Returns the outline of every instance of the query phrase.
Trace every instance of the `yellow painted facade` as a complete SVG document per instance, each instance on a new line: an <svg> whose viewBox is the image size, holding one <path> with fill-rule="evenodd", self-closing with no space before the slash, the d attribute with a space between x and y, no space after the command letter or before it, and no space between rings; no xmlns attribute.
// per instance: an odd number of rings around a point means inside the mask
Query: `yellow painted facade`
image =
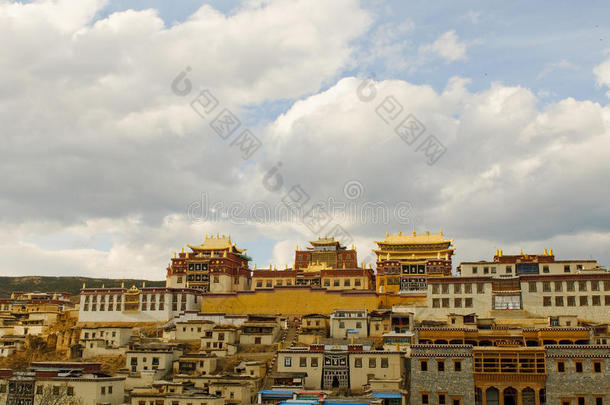
<svg viewBox="0 0 610 405"><path fill-rule="evenodd" d="M384 294L380 294L370 291L356 293L346 292L333 292L320 289L314 289L298 287L288 288L284 287L265 290L259 290L255 292L240 292L229 294L216 294L203 296L202 312L221 312L229 314L245 314L249 313L302 315L314 313L325 314L330 314L336 309L365 309L369 311L380 308L390 308L394 305L404 305L412 303L425 304L425 298Z"/></svg>

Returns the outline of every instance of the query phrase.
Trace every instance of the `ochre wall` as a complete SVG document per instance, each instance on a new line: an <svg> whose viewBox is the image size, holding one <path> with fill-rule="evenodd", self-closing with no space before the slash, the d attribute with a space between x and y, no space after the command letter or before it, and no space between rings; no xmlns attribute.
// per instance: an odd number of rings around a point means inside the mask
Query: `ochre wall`
<svg viewBox="0 0 610 405"><path fill-rule="evenodd" d="M260 314L301 315L314 313L329 314L336 309L366 309L370 311L382 307L389 308L393 305L415 303L422 298L393 296L371 292L347 293L299 287L281 287L279 288L240 292L229 294L209 294L204 296L202 304L202 312L221 312L231 314L241 314L256 313Z"/></svg>

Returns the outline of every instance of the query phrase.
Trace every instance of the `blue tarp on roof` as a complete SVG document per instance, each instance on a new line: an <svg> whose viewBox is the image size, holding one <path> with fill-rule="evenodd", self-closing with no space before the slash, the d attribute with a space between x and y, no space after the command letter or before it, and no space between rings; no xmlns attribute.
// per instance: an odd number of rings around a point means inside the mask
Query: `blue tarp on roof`
<svg viewBox="0 0 610 405"><path fill-rule="evenodd" d="M263 395L266 396L281 396L283 397L287 395L291 396L295 390L263 390L258 392L258 393Z"/></svg>
<svg viewBox="0 0 610 405"><path fill-rule="evenodd" d="M372 396L376 398L389 399L401 399L403 394L397 393L375 392L377 393L372 393Z"/></svg>

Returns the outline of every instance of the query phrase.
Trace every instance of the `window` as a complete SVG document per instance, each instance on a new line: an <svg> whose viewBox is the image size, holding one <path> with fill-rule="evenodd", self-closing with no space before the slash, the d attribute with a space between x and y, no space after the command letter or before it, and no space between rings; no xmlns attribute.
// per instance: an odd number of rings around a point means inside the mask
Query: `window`
<svg viewBox="0 0 610 405"><path fill-rule="evenodd" d="M478 273L478 269L476 266L472 268L472 272L473 274L477 274Z"/></svg>
<svg viewBox="0 0 610 405"><path fill-rule="evenodd" d="M465 307L468 308L472 308L473 306L473 299L471 298L465 298Z"/></svg>
<svg viewBox="0 0 610 405"><path fill-rule="evenodd" d="M439 285L437 284L433 284L432 287L432 294L439 294Z"/></svg>
<svg viewBox="0 0 610 405"><path fill-rule="evenodd" d="M362 326L361 322L357 322L356 325L356 329L361 329L362 327Z"/></svg>
<svg viewBox="0 0 610 405"><path fill-rule="evenodd" d="M576 304L575 296L568 296L567 299L567 306L573 307L577 305Z"/></svg>
<svg viewBox="0 0 610 405"><path fill-rule="evenodd" d="M381 368L388 368L389 366L389 362L388 358L381 358L381 360L380 364Z"/></svg>
<svg viewBox="0 0 610 405"><path fill-rule="evenodd" d="M429 403L429 396L426 392L426 394L422 394L421 399L423 400L420 402L424 405L430 404Z"/></svg>
<svg viewBox="0 0 610 405"><path fill-rule="evenodd" d="M355 279L354 284L356 286L361 286L361 280L359 279Z"/></svg>
<svg viewBox="0 0 610 405"><path fill-rule="evenodd" d="M287 367L291 367L291 357L285 357L284 362L284 366Z"/></svg>
<svg viewBox="0 0 610 405"><path fill-rule="evenodd" d="M507 266L506 265L505 270L507 274L512 273L512 268L511 266Z"/></svg>
<svg viewBox="0 0 610 405"><path fill-rule="evenodd" d="M447 284L443 284L442 287L442 293L444 294L448 294L449 292L449 285Z"/></svg>
<svg viewBox="0 0 610 405"><path fill-rule="evenodd" d="M454 292L456 294L461 294L462 290L462 285L460 284L454 284L454 288L453 286Z"/></svg>
<svg viewBox="0 0 610 405"><path fill-rule="evenodd" d="M43 394L43 387L40 385L39 384L36 388L36 394L39 394L37 395Z"/></svg>
<svg viewBox="0 0 610 405"><path fill-rule="evenodd" d="M580 306L587 306L588 304L588 297L586 296L580 296L579 298Z"/></svg>
<svg viewBox="0 0 610 405"><path fill-rule="evenodd" d="M603 405L603 397L596 397L595 400L595 405Z"/></svg>
<svg viewBox="0 0 610 405"><path fill-rule="evenodd" d="M558 306L563 306L564 304L563 298L562 296L559 296L555 297L555 305Z"/></svg>
<svg viewBox="0 0 610 405"><path fill-rule="evenodd" d="M583 362L581 361L576 361L575 364L575 371L578 373L582 373L583 371Z"/></svg>
<svg viewBox="0 0 610 405"><path fill-rule="evenodd" d="M557 371L562 373L565 372L565 362L563 361L558 361L557 364Z"/></svg>
<svg viewBox="0 0 610 405"><path fill-rule="evenodd" d="M256 283L256 287L262 287L262 281L257 281Z"/></svg>
<svg viewBox="0 0 610 405"><path fill-rule="evenodd" d="M454 371L457 372L461 372L462 368L461 365L461 361L457 360L455 361L454 362Z"/></svg>
<svg viewBox="0 0 610 405"><path fill-rule="evenodd" d="M599 361L594 361L593 364L594 367L593 368L595 373L601 373L601 362Z"/></svg>
<svg viewBox="0 0 610 405"><path fill-rule="evenodd" d="M340 286L340 280L334 280L333 285L334 286Z"/></svg>
<svg viewBox="0 0 610 405"><path fill-rule="evenodd" d="M481 294L484 293L484 285L483 283L479 283L478 285L477 283L477 293Z"/></svg>
<svg viewBox="0 0 610 405"><path fill-rule="evenodd" d="M344 329L345 327L345 325L343 321L340 321L339 323L339 327L340 329Z"/></svg>
<svg viewBox="0 0 610 405"><path fill-rule="evenodd" d="M454 301L454 307L459 308L463 307L462 306L462 299L460 298L455 298Z"/></svg>
<svg viewBox="0 0 610 405"><path fill-rule="evenodd" d="M101 388L101 395L105 395L106 393L106 388L107 387L103 386Z"/></svg>
<svg viewBox="0 0 610 405"><path fill-rule="evenodd" d="M433 308L440 308L440 299L436 298L434 298L432 303ZM608 295L607 297L609 297Z"/></svg>
<svg viewBox="0 0 610 405"><path fill-rule="evenodd" d="M443 298L442 301L442 307L444 308L448 308L449 306L449 298Z"/></svg>
<svg viewBox="0 0 610 405"><path fill-rule="evenodd" d="M113 392L113 388L112 386L108 386L108 394L112 394Z"/></svg>
<svg viewBox="0 0 610 405"><path fill-rule="evenodd" d="M547 296L543 297L543 305L544 307L548 307L551 306L551 297Z"/></svg>
<svg viewBox="0 0 610 405"><path fill-rule="evenodd" d="M560 281L556 281L555 283L555 287L554 287L556 292L561 292L562 290L562 282Z"/></svg>
<svg viewBox="0 0 610 405"><path fill-rule="evenodd" d="M437 369L439 372L443 372L445 370L445 366L444 361L440 360L437 360Z"/></svg>
<svg viewBox="0 0 610 405"><path fill-rule="evenodd" d="M489 267L484 267L483 270L484 274L489 274Z"/></svg>
<svg viewBox="0 0 610 405"><path fill-rule="evenodd" d="M610 306L610 295L606 295L605 298L605 304L606 306Z"/></svg>
<svg viewBox="0 0 610 405"><path fill-rule="evenodd" d="M350 286L350 279L345 279L344 282L344 286Z"/></svg>
<svg viewBox="0 0 610 405"><path fill-rule="evenodd" d="M544 283L543 281L543 292L551 292L551 283L549 281L545 281Z"/></svg>
<svg viewBox="0 0 610 405"><path fill-rule="evenodd" d="M472 294L472 284L468 283L466 284L465 285L465 294Z"/></svg>
<svg viewBox="0 0 610 405"><path fill-rule="evenodd" d="M543 268L543 273L549 273L550 271L549 267L548 265L544 265Z"/></svg>
<svg viewBox="0 0 610 405"><path fill-rule="evenodd" d="M580 405L585 405L585 397L577 397L577 404Z"/></svg>
<svg viewBox="0 0 610 405"><path fill-rule="evenodd" d="M438 394L438 401L439 405L445 405L446 403L446 398L445 394Z"/></svg>
<svg viewBox="0 0 610 405"><path fill-rule="evenodd" d="M52 391L52 395L57 396L60 394L60 387L58 386L53 386Z"/></svg>
<svg viewBox="0 0 610 405"><path fill-rule="evenodd" d="M420 370L424 372L428 370L428 364L427 360L420 360Z"/></svg>
<svg viewBox="0 0 610 405"><path fill-rule="evenodd" d="M571 271L570 265L564 265L564 273L570 273Z"/></svg>
<svg viewBox="0 0 610 405"><path fill-rule="evenodd" d="M567 287L567 291L575 291L575 284L573 280L570 280L566 282Z"/></svg>
<svg viewBox="0 0 610 405"><path fill-rule="evenodd" d="M299 360L299 366L302 367L306 367L307 365L307 358L305 357L300 357Z"/></svg>
<svg viewBox="0 0 610 405"><path fill-rule="evenodd" d="M579 291L587 291L587 281L579 281L578 286L579 284Z"/></svg>
<svg viewBox="0 0 610 405"><path fill-rule="evenodd" d="M355 360L354 367L357 368L362 368L362 358L355 358Z"/></svg>
<svg viewBox="0 0 610 405"><path fill-rule="evenodd" d="M597 281L592 281L594 280L590 281L591 285L591 291L599 291L599 282Z"/></svg>
<svg viewBox="0 0 610 405"><path fill-rule="evenodd" d="M314 357L312 357L310 361L311 367L318 367L318 358Z"/></svg>
<svg viewBox="0 0 610 405"><path fill-rule="evenodd" d="M601 297L598 295L590 297L592 298L592 305L595 306L600 306L601 304Z"/></svg>
<svg viewBox="0 0 610 405"><path fill-rule="evenodd" d="M376 358L369 358L369 368L376 368Z"/></svg>
<svg viewBox="0 0 610 405"><path fill-rule="evenodd" d="M537 292L537 283L535 282L529 282L529 292Z"/></svg>

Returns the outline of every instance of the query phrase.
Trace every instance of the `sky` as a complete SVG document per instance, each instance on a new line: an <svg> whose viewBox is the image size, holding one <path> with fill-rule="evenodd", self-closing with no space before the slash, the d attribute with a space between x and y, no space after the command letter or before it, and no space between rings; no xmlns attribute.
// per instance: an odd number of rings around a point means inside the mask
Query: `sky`
<svg viewBox="0 0 610 405"><path fill-rule="evenodd" d="M374 241L399 232L440 232L455 242L455 262L491 259L497 248L506 253L536 253L552 247L557 259L597 259L602 266L610 264L609 158L610 142L610 8L603 2L525 2L335 0L331 2L273 0L223 1L186 0L180 1L43 0L24 2L0 0L0 275L68 275L162 279L172 254L188 244L200 244L206 235L226 234L260 267L292 265L295 246L328 234L357 248L360 261L374 264Z"/></svg>

